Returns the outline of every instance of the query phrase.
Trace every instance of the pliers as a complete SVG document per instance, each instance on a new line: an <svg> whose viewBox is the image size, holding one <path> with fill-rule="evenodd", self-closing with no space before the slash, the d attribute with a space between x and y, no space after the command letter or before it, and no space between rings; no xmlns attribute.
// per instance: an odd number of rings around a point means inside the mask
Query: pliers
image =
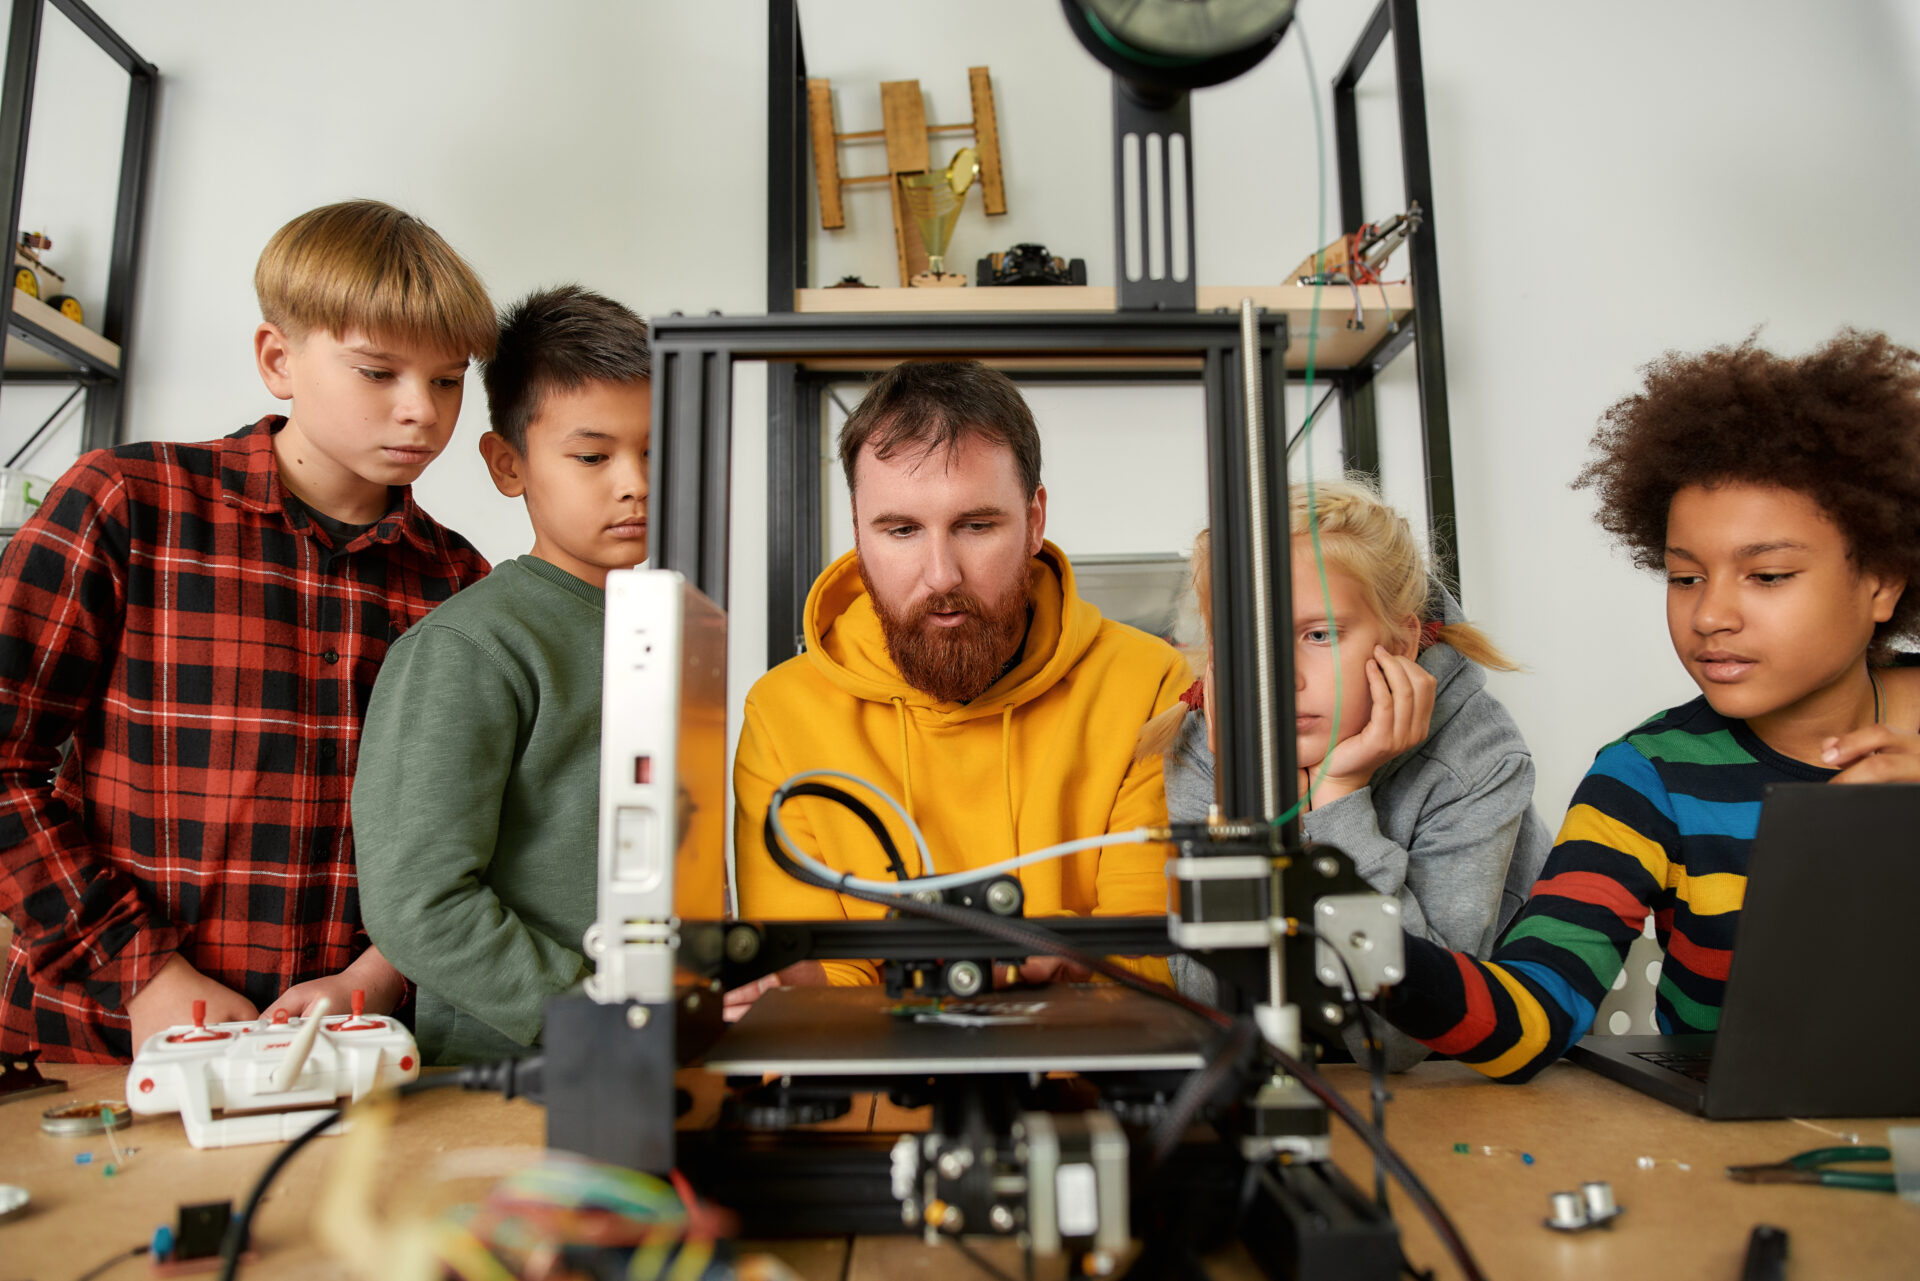
<svg viewBox="0 0 1920 1281"><path fill-rule="evenodd" d="M1844 1146L1809 1150L1776 1163L1733 1166L1726 1167L1729 1176L1738 1181L1758 1183L1803 1183L1890 1193L1895 1191L1894 1174L1830 1169L1825 1167L1840 1163L1891 1161L1891 1153L1887 1147L1861 1146Z"/></svg>

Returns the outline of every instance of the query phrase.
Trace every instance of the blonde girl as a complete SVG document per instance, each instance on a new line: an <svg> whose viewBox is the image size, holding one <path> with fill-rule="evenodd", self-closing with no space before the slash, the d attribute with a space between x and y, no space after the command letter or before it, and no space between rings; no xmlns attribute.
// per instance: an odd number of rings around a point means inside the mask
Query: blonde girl
<svg viewBox="0 0 1920 1281"><path fill-rule="evenodd" d="M1529 750L1506 709L1485 688L1484 668L1515 668L1433 579L1408 523L1358 477L1314 486L1310 511L1306 485L1290 489L1296 725L1303 837L1342 849L1373 888L1399 897L1407 930L1449 948L1483 958L1523 901L1549 850L1552 837L1531 806L1535 772ZM1144 727L1140 751L1164 753L1169 814L1176 821L1205 819L1214 796L1211 719L1189 713L1212 707L1211 637L1206 673L1183 705ZM1204 532L1195 548L1193 580L1202 618L1210 621L1210 546ZM1425 1048L1395 1033L1389 1040L1389 1067L1402 1071L1425 1055ZM1211 975L1195 964L1175 967L1183 986L1210 997ZM1326 578L1323 592L1312 534L1316 525Z"/></svg>

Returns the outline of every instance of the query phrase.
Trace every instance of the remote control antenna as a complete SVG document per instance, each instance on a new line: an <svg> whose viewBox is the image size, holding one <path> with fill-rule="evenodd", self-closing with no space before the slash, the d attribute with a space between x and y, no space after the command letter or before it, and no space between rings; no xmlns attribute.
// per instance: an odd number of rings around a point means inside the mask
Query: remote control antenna
<svg viewBox="0 0 1920 1281"><path fill-rule="evenodd" d="M330 1000L323 997L316 1001L307 1014L305 1023L297 1034L286 1055L270 1080L269 1092L286 1092L298 1077L310 1053L324 1017L330 1010Z"/></svg>

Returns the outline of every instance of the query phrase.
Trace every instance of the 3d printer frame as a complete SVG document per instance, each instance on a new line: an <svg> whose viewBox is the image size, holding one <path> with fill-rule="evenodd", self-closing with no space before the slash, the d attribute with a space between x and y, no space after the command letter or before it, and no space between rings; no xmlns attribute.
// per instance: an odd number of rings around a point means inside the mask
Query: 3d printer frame
<svg viewBox="0 0 1920 1281"><path fill-rule="evenodd" d="M964 358L1097 380L1157 369L1204 386L1213 531L1219 800L1226 815L1290 815L1297 774L1292 725L1291 635L1270 623L1290 599L1284 409L1286 320L1249 308L1241 314L903 315L672 316L654 321L655 566L677 572L717 603L726 600L733 366L737 361L832 362L835 369L882 369L904 358ZM702 980L633 1000L560 999L549 1008L546 1038L550 1144L644 1169L686 1168L711 1196L757 1209L745 1229L760 1234L924 1230L913 1196L902 1200L898 1154L872 1139L809 1133L676 1136L675 1070L698 1063L721 1032L719 992L798 959L845 957L919 961L940 956L1015 957L964 929L915 921L674 923L680 966ZM1141 1207L1165 1230L1169 1219L1197 1220L1208 1202L1254 1197L1255 1256L1277 1274L1392 1275L1399 1259L1393 1223L1326 1160L1326 1112L1298 1093L1258 1112L1278 1128L1248 1131L1242 1146L1284 1145L1221 1161L1221 1145L1181 1146L1174 1160L1191 1203ZM1258 820L1231 851L1249 866L1240 877L1179 882L1186 920L1239 921L1255 934L1269 929L1284 877L1322 876L1325 886L1288 884L1288 908L1311 913L1320 894L1365 890L1346 858L1331 851L1301 859L1297 824ZM1325 1037L1342 1018L1299 938L1260 948L1212 954L1228 1009L1244 1013L1260 1003L1301 1008L1301 1023ZM983 1133L1045 1114L1022 1110L1041 1081L955 1073L952 1081L917 1079L826 1080L817 1095L864 1086L934 1103L954 1154ZM1056 935L1095 955L1162 955L1175 951L1167 918L1046 921ZM1120 1074L1101 1083L1118 1107L1134 1089L1166 1097L1167 1083ZM968 1175L936 1175L929 1145L924 1176L958 1192ZM1266 1159L1292 1142L1312 1158L1292 1166ZM805 1111L789 1084L774 1105ZM1183 858L1215 853L1190 839ZM830 1205L805 1193L835 1187ZM1269 698L1234 697L1266 686ZM1125 1158L1107 1180L1127 1178Z"/></svg>

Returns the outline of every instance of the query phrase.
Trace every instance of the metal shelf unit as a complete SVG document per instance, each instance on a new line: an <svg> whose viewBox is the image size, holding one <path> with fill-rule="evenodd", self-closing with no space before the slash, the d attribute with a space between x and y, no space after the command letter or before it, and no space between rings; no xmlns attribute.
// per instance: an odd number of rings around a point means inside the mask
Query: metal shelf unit
<svg viewBox="0 0 1920 1281"><path fill-rule="evenodd" d="M55 325L16 310L12 289L0 289L0 316L8 342L18 338L54 358L54 367L4 371L0 382L80 384L87 388L82 448L93 450L121 441L133 289L138 269L147 167L158 73L81 0L13 0L4 76L0 84L0 200L4 200L6 245L17 245L42 25L49 2L130 76L107 286L99 334L120 350L117 364L75 342Z"/></svg>
<svg viewBox="0 0 1920 1281"><path fill-rule="evenodd" d="M1417 360L1426 496L1436 569L1457 585L1460 578L1455 549L1456 516L1438 276L1436 228L1415 0L1381 0L1333 84L1343 229L1352 230L1366 220L1360 184L1360 144L1355 96L1358 83L1378 50L1391 36L1406 197L1420 205L1425 223L1408 244L1414 307L1372 351L1350 365L1316 369L1316 381L1327 383L1340 404L1343 459L1350 468L1377 473L1381 467L1374 382L1382 370L1411 346ZM800 600L821 566L818 492L820 400L831 375L777 364L769 376L768 566L772 600L769 657L775 663L793 654L801 617L785 598L795 582ZM795 0L769 0L768 312L794 313L798 291L809 287L807 198L809 163L806 60ZM961 314L929 314L927 326L961 322ZM1035 326L1042 317L1026 312L1009 322ZM1059 324L1081 324L1086 313L1057 316ZM1337 296L1329 295L1324 314L1338 315ZM1109 381L1117 375L1110 369L1093 376Z"/></svg>

